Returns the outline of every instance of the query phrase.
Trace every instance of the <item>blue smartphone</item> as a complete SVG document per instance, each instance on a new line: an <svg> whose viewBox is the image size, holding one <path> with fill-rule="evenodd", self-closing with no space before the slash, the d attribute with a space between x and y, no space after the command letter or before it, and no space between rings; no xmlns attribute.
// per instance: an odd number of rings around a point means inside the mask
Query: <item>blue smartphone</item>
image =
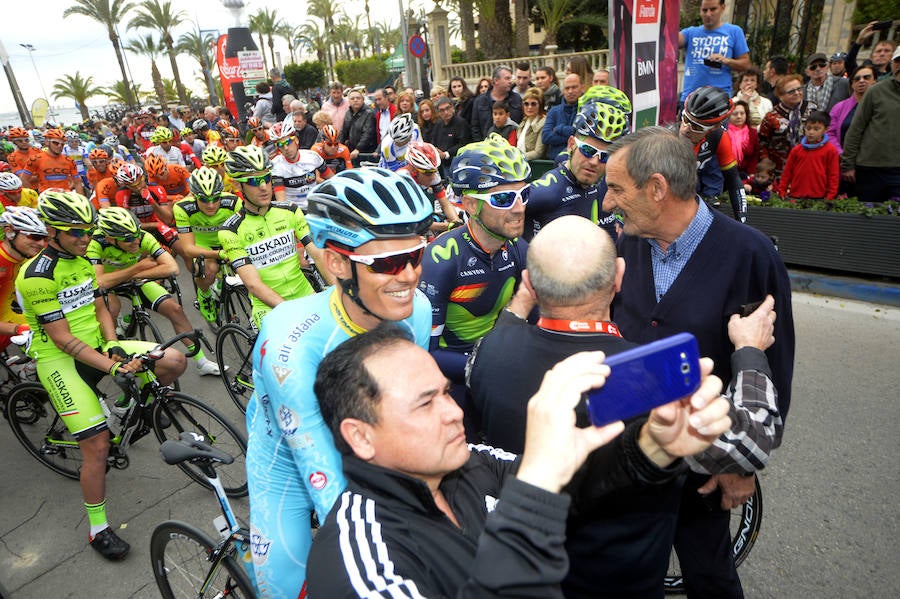
<svg viewBox="0 0 900 599"><path fill-rule="evenodd" d="M701 379L697 341L691 333L681 333L607 357L605 363L610 366L611 372L603 387L586 392L588 411L593 425L600 426L646 413L656 407L682 398L695 392L699 387Z"/></svg>

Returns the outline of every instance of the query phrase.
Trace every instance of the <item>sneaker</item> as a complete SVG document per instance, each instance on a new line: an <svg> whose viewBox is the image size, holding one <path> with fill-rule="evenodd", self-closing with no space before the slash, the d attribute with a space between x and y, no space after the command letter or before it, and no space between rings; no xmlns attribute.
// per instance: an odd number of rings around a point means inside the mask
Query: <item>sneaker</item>
<svg viewBox="0 0 900 599"><path fill-rule="evenodd" d="M209 375L220 376L221 373L218 365L214 362L205 357L195 362L200 375L202 376Z"/></svg>
<svg viewBox="0 0 900 599"><path fill-rule="evenodd" d="M109 527L96 534L90 541L90 545L105 558L109 560L120 560L124 559L130 549L130 545L116 535L114 531Z"/></svg>

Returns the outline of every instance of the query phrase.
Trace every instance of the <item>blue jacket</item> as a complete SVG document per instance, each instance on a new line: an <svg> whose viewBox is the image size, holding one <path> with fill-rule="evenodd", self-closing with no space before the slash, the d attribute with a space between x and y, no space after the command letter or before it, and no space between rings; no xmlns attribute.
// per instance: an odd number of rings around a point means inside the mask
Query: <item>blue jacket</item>
<svg viewBox="0 0 900 599"><path fill-rule="evenodd" d="M565 150L569 137L574 134L574 129L572 125L577 111L577 104L568 104L564 102L551 108L547 115L545 123L542 131L542 141L548 147L548 156L552 159L558 155L561 151Z"/></svg>

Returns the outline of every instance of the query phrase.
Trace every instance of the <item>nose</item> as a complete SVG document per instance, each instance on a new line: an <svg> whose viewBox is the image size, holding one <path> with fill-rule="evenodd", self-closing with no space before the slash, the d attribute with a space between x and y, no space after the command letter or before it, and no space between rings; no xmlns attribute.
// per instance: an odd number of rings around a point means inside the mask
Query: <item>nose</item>
<svg viewBox="0 0 900 599"><path fill-rule="evenodd" d="M415 266L411 262L407 262L406 265L401 272L396 275L398 280L404 282L410 282L414 284L418 281L421 270L421 265Z"/></svg>
<svg viewBox="0 0 900 599"><path fill-rule="evenodd" d="M444 393L439 396L443 402L442 416L445 423L449 424L457 422L462 422L463 418L463 411L456 401L448 393Z"/></svg>
<svg viewBox="0 0 900 599"><path fill-rule="evenodd" d="M615 200L609 192L607 192L602 203L602 209L606 212L611 212L615 210L618 206Z"/></svg>

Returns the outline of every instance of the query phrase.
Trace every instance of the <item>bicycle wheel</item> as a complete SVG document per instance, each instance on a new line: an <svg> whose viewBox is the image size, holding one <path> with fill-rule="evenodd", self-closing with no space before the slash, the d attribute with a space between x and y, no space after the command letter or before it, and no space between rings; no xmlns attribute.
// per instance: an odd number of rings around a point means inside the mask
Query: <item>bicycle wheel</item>
<svg viewBox="0 0 900 599"><path fill-rule="evenodd" d="M33 457L52 470L69 478L79 480L82 461L81 449L54 408L48 394L40 383L26 382L14 387L6 401L7 418L16 437Z"/></svg>
<svg viewBox="0 0 900 599"><path fill-rule="evenodd" d="M240 432L213 408L198 400L185 394L173 391L162 398L154 401L151 414L153 429L160 443L168 439L177 440L183 431L201 433L210 445L214 446L234 457L234 462L228 465L222 464L216 468L227 495L231 497L242 497L248 494L245 462L246 440ZM207 488L211 487L199 469L187 462L177 464L191 479Z"/></svg>
<svg viewBox="0 0 900 599"><path fill-rule="evenodd" d="M158 344L163 342L163 338L159 329L148 313L142 311L138 311L132 315L135 325L137 340L148 341L154 341Z"/></svg>
<svg viewBox="0 0 900 599"><path fill-rule="evenodd" d="M221 320L223 324L227 324L231 323L240 325L246 328L250 328L251 318L251 304L248 292L243 285L231 285L226 282L222 295L222 301L220 307L222 311Z"/></svg>
<svg viewBox="0 0 900 599"><path fill-rule="evenodd" d="M228 394L240 410L245 413L248 400L253 391L252 368L252 350L256 339L243 327L236 324L228 324L220 329L216 337L216 359Z"/></svg>
<svg viewBox="0 0 900 599"><path fill-rule="evenodd" d="M758 537L763 511L763 504L760 483L757 475L755 482L755 492L744 504L732 510L730 527L732 538L732 553L737 568L747 558ZM664 587L667 594L684 594L684 582L675 551L671 554L669 570L665 579Z"/></svg>
<svg viewBox="0 0 900 599"><path fill-rule="evenodd" d="M243 567L234 559L235 549L233 545L229 545L220 557L214 557L214 543L199 529L184 523L170 521L158 525L152 533L150 547L151 562L156 582L162 597L168 599L215 597L241 597L252 598L256 596L254 587Z"/></svg>

